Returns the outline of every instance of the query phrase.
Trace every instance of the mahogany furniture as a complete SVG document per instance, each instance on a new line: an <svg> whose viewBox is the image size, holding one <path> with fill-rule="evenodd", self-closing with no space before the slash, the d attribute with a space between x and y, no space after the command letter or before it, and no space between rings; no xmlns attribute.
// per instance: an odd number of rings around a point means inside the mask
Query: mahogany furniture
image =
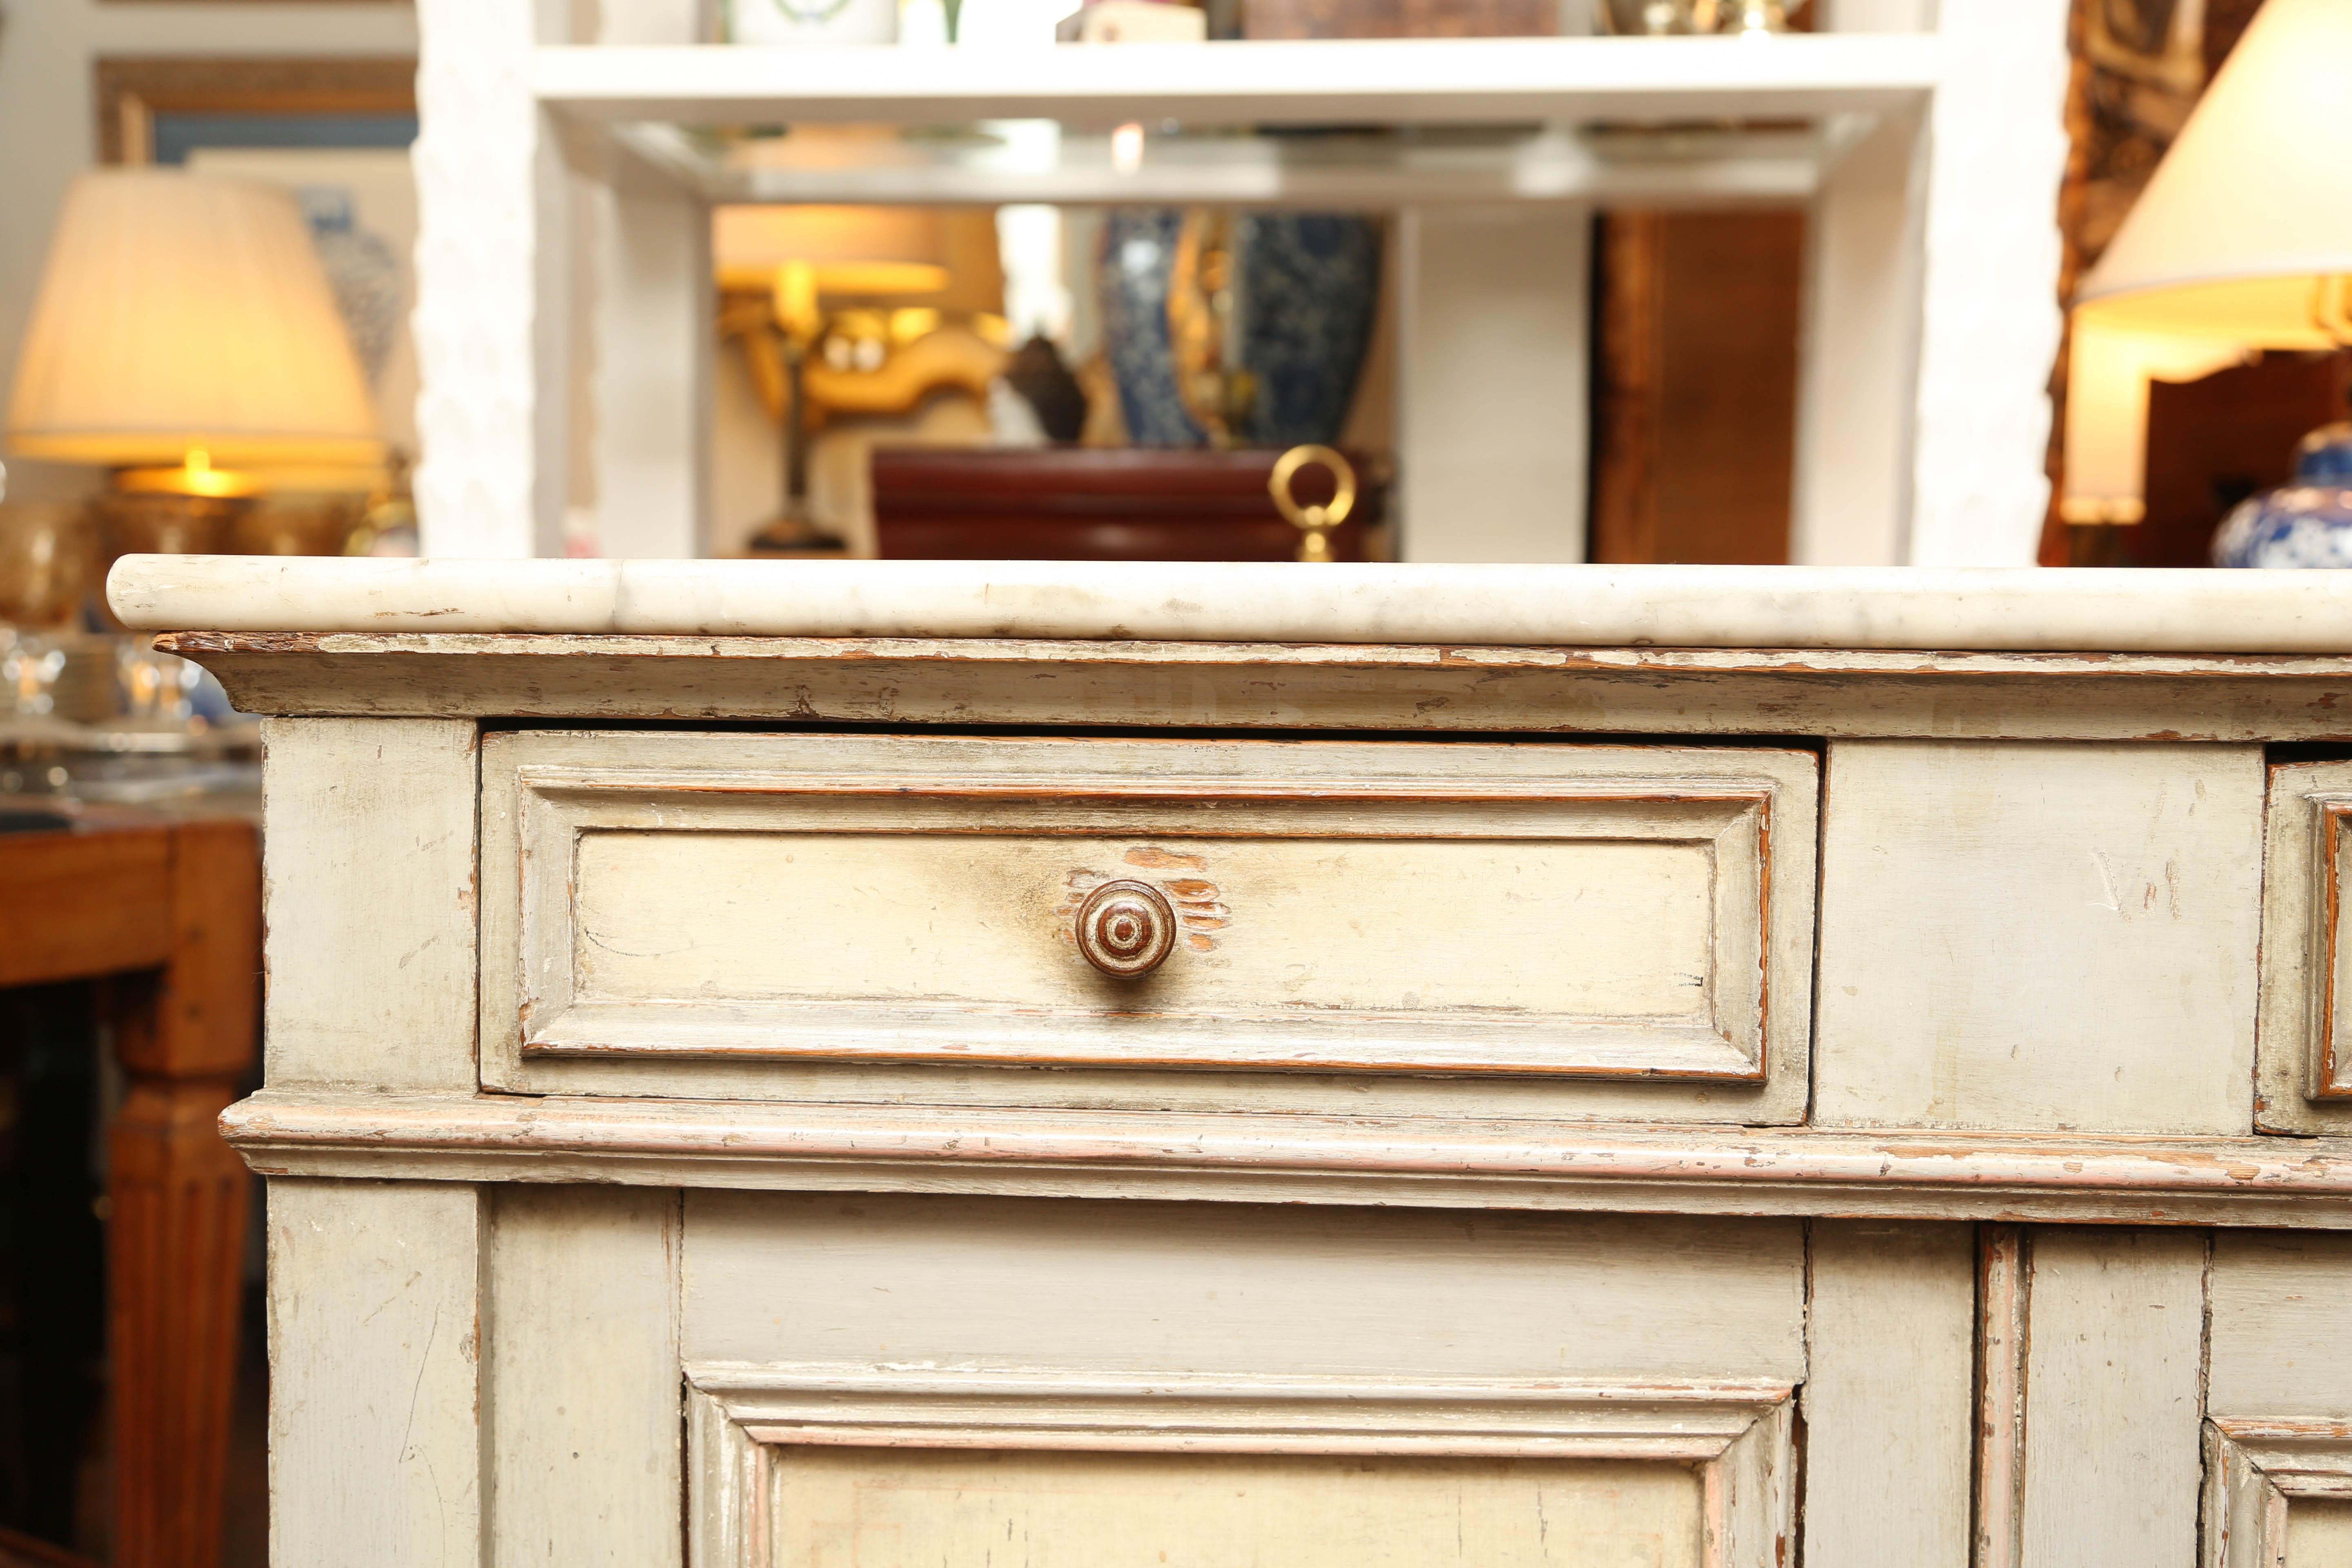
<svg viewBox="0 0 2352 1568"><path fill-rule="evenodd" d="M1297 557L1301 532L1276 509L1268 484L1280 449L988 448L877 447L873 455L874 505L879 553L885 559L1217 561L1292 561ZM1370 531L1381 521L1384 489L1367 472L1355 510L1331 538L1340 560L1362 560ZM1302 506L1326 505L1336 488L1329 470L1310 464L1296 475L1292 493Z"/></svg>
<svg viewBox="0 0 2352 1568"><path fill-rule="evenodd" d="M2337 1568L2352 1557L2352 1077L2342 883L2352 845L2352 578L2332 573L1833 572L1790 569L125 560L111 601L268 720L268 1085L225 1123L270 1187L274 1555L284 1565L531 1563L719 1568L1239 1562L1744 1568Z"/></svg>
<svg viewBox="0 0 2352 1568"><path fill-rule="evenodd" d="M108 1137L108 1332L114 1437L113 1562L117 1568L212 1568L219 1560L249 1178L213 1124L255 1059L261 938L258 843L253 824L233 818L173 820L126 813L102 815L66 830L0 834L0 987L98 978L126 1092Z"/></svg>

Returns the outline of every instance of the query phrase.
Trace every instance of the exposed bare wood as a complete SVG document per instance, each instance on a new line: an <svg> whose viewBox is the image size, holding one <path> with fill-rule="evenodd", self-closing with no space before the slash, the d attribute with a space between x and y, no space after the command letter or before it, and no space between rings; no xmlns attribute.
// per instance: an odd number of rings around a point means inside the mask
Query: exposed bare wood
<svg viewBox="0 0 2352 1568"><path fill-rule="evenodd" d="M1975 1521L1972 1568L2019 1568L2024 1560L2025 1432L2029 1391L2031 1264L2026 1228L2014 1224L1981 1226L1977 1243Z"/></svg>

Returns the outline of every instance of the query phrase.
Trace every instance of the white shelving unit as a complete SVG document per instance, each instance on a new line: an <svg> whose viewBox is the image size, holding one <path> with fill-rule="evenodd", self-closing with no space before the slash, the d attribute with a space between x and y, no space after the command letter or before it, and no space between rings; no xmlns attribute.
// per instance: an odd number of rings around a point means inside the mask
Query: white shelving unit
<svg viewBox="0 0 2352 1568"><path fill-rule="evenodd" d="M1494 124L1497 122L1793 118L1905 108L1936 86L1940 40L1924 34L1656 40L1607 37L1233 42L1120 47L846 48L547 46L532 51L530 83L539 102L583 120L729 123L785 116L801 122L931 123L1039 117L1100 130L1132 121L1174 120L1213 123Z"/></svg>
<svg viewBox="0 0 2352 1568"><path fill-rule="evenodd" d="M2047 373L2058 337L2056 193L2064 161L2065 0L1821 0L1825 31L1784 38L1543 38L970 48L778 49L711 46L696 0L603 0L592 36L562 0L420 0L419 502L430 552L510 557L559 551L566 508L590 507L608 554L691 555L701 538L711 342L707 206L716 201L1252 203L1381 208L1398 213L1401 503L1411 559L1558 560L1582 556L1589 220L1593 205L1804 204L1811 212L1794 553L1808 563L2003 563L2030 562L2042 511ZM787 138L751 157L725 128L829 124L975 127L1045 121L1045 133L881 138L856 163L799 154ZM1105 133L1128 121L1152 128L1141 166L1119 170Z"/></svg>

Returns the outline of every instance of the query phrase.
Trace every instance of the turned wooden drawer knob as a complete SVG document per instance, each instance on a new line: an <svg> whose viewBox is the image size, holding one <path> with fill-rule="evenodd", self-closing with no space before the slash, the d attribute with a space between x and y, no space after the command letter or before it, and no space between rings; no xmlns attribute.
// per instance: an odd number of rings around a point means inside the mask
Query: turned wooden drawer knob
<svg viewBox="0 0 2352 1568"><path fill-rule="evenodd" d="M1172 950L1176 926L1174 910L1163 892L1148 882L1120 879L1102 884L1091 891L1078 908L1075 934L1079 952L1099 971L1113 977L1130 978L1145 975L1159 967Z"/></svg>

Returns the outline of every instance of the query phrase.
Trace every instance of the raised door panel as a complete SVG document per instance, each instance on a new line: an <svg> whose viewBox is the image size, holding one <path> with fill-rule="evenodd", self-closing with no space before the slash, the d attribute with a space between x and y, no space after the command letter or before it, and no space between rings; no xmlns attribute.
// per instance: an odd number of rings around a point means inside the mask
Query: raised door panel
<svg viewBox="0 0 2352 1568"><path fill-rule="evenodd" d="M2206 1568L2342 1568L2352 1563L2352 1361L2344 1352L2352 1340L2352 1236L2224 1231L2213 1237L2210 1291L2210 1357L2206 1434Z"/></svg>
<svg viewBox="0 0 2352 1568"><path fill-rule="evenodd" d="M1133 1454L794 1447L776 1459L774 1563L806 1568L908 1568L968 1559L978 1542L1003 1543L989 1558L1005 1568L1158 1568L1170 1562L1274 1565L1457 1564L1469 1568L1701 1568L1704 1559L1700 1480L1685 1470L1626 1462L1389 1456L1192 1454L1178 1458Z"/></svg>
<svg viewBox="0 0 2352 1568"><path fill-rule="evenodd" d="M1331 1108L1476 1102L1483 1110L1791 1119L1801 1110L1808 1038L1815 758L1784 750L1465 744L1221 742L527 732L491 738L485 795L484 1077L501 1087L554 1090Z"/></svg>

